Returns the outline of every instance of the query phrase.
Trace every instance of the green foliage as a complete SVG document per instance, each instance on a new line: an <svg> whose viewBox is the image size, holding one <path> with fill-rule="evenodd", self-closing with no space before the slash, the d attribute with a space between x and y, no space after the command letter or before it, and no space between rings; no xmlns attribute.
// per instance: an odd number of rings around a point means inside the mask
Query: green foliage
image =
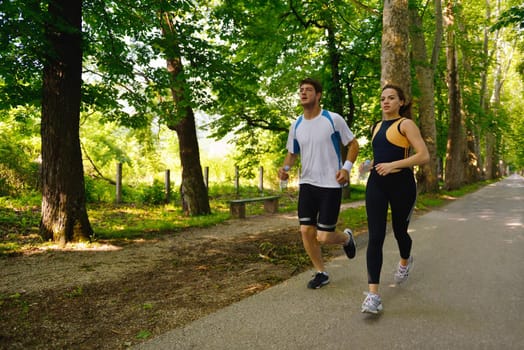
<svg viewBox="0 0 524 350"><path fill-rule="evenodd" d="M240 166L241 186L256 186L259 166L264 166L266 187L277 188L275 172L285 154L285 145L289 124L301 112L297 96L297 81L306 76L318 77L324 84L323 106L331 109L339 97L344 103L341 111L360 141L369 139L369 126L381 116L378 102L380 79L381 2L373 1L363 4L348 1L262 2L253 0L221 2L187 1L164 2L95 0L83 3L84 63L81 136L88 202L114 202L114 185L91 179L103 177L114 182L115 165L119 162L124 165L124 202L129 203L160 203L160 187L153 184L162 177L165 169L171 169L175 183L180 182L177 138L165 125L177 121L178 110L186 106L176 106L171 97L171 87L184 89L206 136L234 139L235 152L217 161L202 155L202 166L210 166L211 183L234 183L234 165ZM42 58L49 49L42 37L46 5L39 1L12 0L0 2L0 181L0 195L18 195L38 189L39 127ZM522 121L523 109L520 94L523 85L515 83L516 77L508 73L502 91L502 104L485 111L480 108L480 77L486 72L488 85L493 87L493 72L497 67L492 55L486 56L483 50L483 30L489 26L500 31L497 42L490 38L489 47L514 47L513 65L507 68L509 73L520 68L514 66L522 61L522 39L506 26L522 23L522 7L518 1L512 0L497 5L504 10L495 25L485 18L485 3L467 1L456 12L462 28L457 34L460 52L464 107L468 122L478 129L479 149L483 152L485 131L496 131L500 144L497 152L514 169L522 169ZM445 55L441 52L435 82L435 91L438 156L444 159L446 151L448 116ZM165 68L165 59L177 54L184 63L183 81L173 81ZM162 35L158 17L161 12L175 18L176 36L167 38ZM430 40L434 34L434 15L429 2L423 11L425 36ZM359 160L371 157L370 143L363 144ZM340 72L338 85L333 81L334 66L335 58ZM327 45L333 39L334 47Z"/></svg>
<svg viewBox="0 0 524 350"><path fill-rule="evenodd" d="M263 147L257 147L252 144L261 139L254 128L272 130L273 136L269 141L274 143L279 153L283 152L289 124L299 113L297 92L299 79L312 75L325 83L323 101L326 108L333 108L337 88L348 87L344 101L351 99L354 104L346 104L357 110L337 111L345 116L349 115L348 120L357 133L368 123L365 119L374 118L365 108L369 95L369 86L377 90L379 83L378 68L379 47L380 42L376 40L380 29L378 16L374 16L351 3L334 4L316 1L305 4L298 2L290 5L286 2L279 1L264 5L257 2L228 3L215 9L215 15L223 20L229 30L222 31L222 38L231 53L231 60L254 63L256 68L240 70L242 77L231 76L236 85L233 89L232 84L218 91L219 100L223 90L226 105L222 102L217 112L222 116L210 125L218 138L234 129L239 139L239 153L252 156L237 159L245 164L266 151ZM326 43L326 33L328 29L336 33L336 43L338 50L332 58ZM340 87L332 84L331 59L340 61ZM263 75L262 85L257 75ZM377 79L368 79L373 74ZM359 22L359 27L351 24ZM237 89L241 83L243 89ZM367 96L360 91L367 91ZM259 101L261 95L264 99Z"/></svg>
<svg viewBox="0 0 524 350"><path fill-rule="evenodd" d="M151 303L145 303L142 305L142 309L145 310L149 310L153 309L153 304Z"/></svg>
<svg viewBox="0 0 524 350"><path fill-rule="evenodd" d="M39 149L38 136L39 130L34 118L35 109L31 107L20 107L0 114L0 196L15 195L19 195L24 192L29 192L39 188L39 165L37 161Z"/></svg>
<svg viewBox="0 0 524 350"><path fill-rule="evenodd" d="M185 216L180 207L175 207L171 205L153 206L123 205L114 206L106 204L102 205L90 206L89 211L90 219L95 232L95 239L123 239L146 238L157 235L160 233L169 234L175 233L181 229L192 227L206 227L211 226L223 221L230 216L224 205L217 203L213 208L213 213L205 216Z"/></svg>
<svg viewBox="0 0 524 350"><path fill-rule="evenodd" d="M524 31L524 5L521 4L520 6L514 6L501 13L498 18L497 21L491 28L492 31L498 30L504 27L509 27L514 25Z"/></svg>
<svg viewBox="0 0 524 350"><path fill-rule="evenodd" d="M11 302L20 307L23 315L27 314L30 310L30 306L28 301L24 300L21 294L17 292L17 293L12 294L7 296L0 294L0 306L6 302Z"/></svg>
<svg viewBox="0 0 524 350"><path fill-rule="evenodd" d="M137 189L139 193L138 197L141 204L159 205L165 203L166 196L164 183L157 180L155 180L153 184L149 186L140 185ZM173 192L170 188L170 198L172 198Z"/></svg>
<svg viewBox="0 0 524 350"><path fill-rule="evenodd" d="M418 197L416 203L416 209L426 210L435 207L437 207L443 204L445 200L442 196L434 194L425 194L423 195Z"/></svg>
<svg viewBox="0 0 524 350"><path fill-rule="evenodd" d="M43 37L44 31L40 29L45 21L45 15L44 6L38 1L13 0L0 2L0 63L0 109L4 110L21 105L25 106L29 105L38 106L41 98L42 54L45 50L46 42Z"/></svg>
<svg viewBox="0 0 524 350"><path fill-rule="evenodd" d="M43 244L41 238L38 234L38 229L40 221L40 212L39 207L41 200L40 196L31 195L25 197L13 199L6 197L0 197L0 255L11 255L35 245Z"/></svg>
<svg viewBox="0 0 524 350"><path fill-rule="evenodd" d="M462 187L455 190L449 191L442 191L441 195L444 198L452 197L457 198L461 197L467 194L474 192L482 187L491 184L489 183L493 183L497 180L484 180L486 181L482 181L471 184L468 184Z"/></svg>
<svg viewBox="0 0 524 350"><path fill-rule="evenodd" d="M122 186L122 203L153 205L165 204L165 192L164 183L155 179L153 184L141 183L133 186L125 185ZM100 203L114 203L116 196L116 185L103 180L89 177L85 177L86 195L86 201L93 204ZM170 197L172 201L177 201L177 193L170 187Z"/></svg>
<svg viewBox="0 0 524 350"><path fill-rule="evenodd" d="M136 336L137 340L138 339L144 340L149 338L153 335L152 334L150 331L146 330L141 330Z"/></svg>
<svg viewBox="0 0 524 350"><path fill-rule="evenodd" d="M114 202L115 194L115 185L110 184L106 181L102 181L85 175L84 179L85 187L86 203L97 203L106 202L104 203Z"/></svg>
<svg viewBox="0 0 524 350"><path fill-rule="evenodd" d="M32 181L33 179L38 180L38 167L35 165L32 169L27 165L27 159L22 159L24 158L19 156L24 154L14 145L6 146L5 144L0 146L0 158L3 154L7 154L10 156L5 156L0 164L0 196L15 195L20 193L25 189L32 185L33 189L37 187L37 181Z"/></svg>
<svg viewBox="0 0 524 350"><path fill-rule="evenodd" d="M75 298L79 297L83 295L83 288L80 286L78 286L70 292L66 293L66 296L69 298Z"/></svg>
<svg viewBox="0 0 524 350"><path fill-rule="evenodd" d="M363 227L367 227L367 216L366 212L365 207L361 206L363 207L353 208L346 210L341 211L339 218L338 227L342 228L349 227L355 230Z"/></svg>

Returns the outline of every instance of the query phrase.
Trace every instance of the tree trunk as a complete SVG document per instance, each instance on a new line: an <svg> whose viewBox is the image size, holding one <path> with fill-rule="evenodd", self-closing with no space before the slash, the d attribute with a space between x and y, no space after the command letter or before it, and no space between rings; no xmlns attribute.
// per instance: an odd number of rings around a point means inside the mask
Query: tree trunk
<svg viewBox="0 0 524 350"><path fill-rule="evenodd" d="M499 30L494 33L493 47L495 59L494 61L495 67L493 73L493 88L489 103L490 112L488 115L490 116L489 125L487 129L485 139L486 149L486 178L491 179L502 176L503 173L499 163L501 162L500 157L501 142L499 121L500 117L501 93L507 72L507 67L505 70L503 66L510 67L513 55L513 49L508 53L507 49L501 48L499 44ZM501 4L497 3L497 8ZM496 10L499 12L500 8Z"/></svg>
<svg viewBox="0 0 524 350"><path fill-rule="evenodd" d="M497 139L496 135L497 123L493 120L491 120L485 136L486 152L486 179L492 179L499 176L499 172L497 152ZM496 49L496 67L493 74L493 89L489 105L490 103L491 113L489 114L491 118L496 119L499 110L500 100L500 92L502 88L502 73L499 54L501 53Z"/></svg>
<svg viewBox="0 0 524 350"><path fill-rule="evenodd" d="M488 130L485 136L485 147L486 155L485 168L486 170L485 175L487 179L492 179L496 177L497 169L497 163L494 156L495 152L495 137L493 132Z"/></svg>
<svg viewBox="0 0 524 350"><path fill-rule="evenodd" d="M411 103L411 81L409 53L409 38L408 25L409 21L408 4L407 0L384 0L383 21L382 45L381 54L381 86L390 83L400 86L406 95L407 103Z"/></svg>
<svg viewBox="0 0 524 350"><path fill-rule="evenodd" d="M465 140L464 124L461 109L461 99L457 59L456 46L454 32L454 22L453 5L450 1L447 5L446 17L447 25L447 48L446 52L447 62L447 79L448 91L449 117L448 137L446 161L445 174L445 187L449 190L456 189L463 185L464 178Z"/></svg>
<svg viewBox="0 0 524 350"><path fill-rule="evenodd" d="M420 99L418 105L419 119L421 134L427 146L430 157L430 162L420 167L417 173L417 183L418 191L422 193L427 192L435 193L439 191L438 174L437 137L435 119L434 84L434 78L442 37L442 20L438 21L439 15L441 19L441 9L440 0L435 0L436 29L431 62L428 62L426 46L421 18L416 7L410 8L410 17L413 58L413 63L415 67L416 76L420 91Z"/></svg>
<svg viewBox="0 0 524 350"><path fill-rule="evenodd" d="M467 127L466 136L466 156L465 179L465 183L474 183L480 181L481 177L481 170L479 166L479 161L480 155L478 152L477 143L478 136L475 131L473 123L469 122Z"/></svg>
<svg viewBox="0 0 524 350"><path fill-rule="evenodd" d="M488 95L488 70L490 66L489 49L490 40L489 36L490 30L488 23L486 23L484 28L483 47L483 69L481 73L480 98L479 105L480 109L484 116L489 116ZM485 162L482 157L479 157L478 161L482 177L486 178L485 167ZM486 12L485 19L491 19L491 13L490 4L489 0L486 0ZM475 126L478 131L478 135L484 135L484 129L479 125ZM480 149L480 136L477 140L476 148L478 149L478 154L481 154Z"/></svg>
<svg viewBox="0 0 524 350"><path fill-rule="evenodd" d="M327 27L327 43L329 55L329 60L331 71L330 95L331 99L331 106L332 110L344 116L344 103L343 92L341 84L340 73L340 54L338 51L335 36L335 30L331 27Z"/></svg>
<svg viewBox="0 0 524 350"><path fill-rule="evenodd" d="M179 140L179 152L182 169L182 178L181 191L185 209L189 215L205 215L211 213L207 189L205 185L200 160L198 141L196 131L194 114L191 108L187 106L184 118L173 127L176 132Z"/></svg>
<svg viewBox="0 0 524 350"><path fill-rule="evenodd" d="M465 147L464 180L466 184L474 183L480 180L481 174L479 163L480 155L478 144L479 137L477 125L480 124L478 120L478 113L473 113L467 110L463 112L465 131ZM462 45L463 51L461 56L463 74L466 78L474 75L471 63L471 56ZM468 31L461 21L459 24L460 31L463 37L468 38Z"/></svg>
<svg viewBox="0 0 524 350"><path fill-rule="evenodd" d="M194 113L190 105L184 86L185 82L183 76L183 66L181 58L175 56L178 51L177 46L176 33L168 13L163 13L163 33L167 40L173 45L172 49L167 51L171 53L167 60L167 69L171 76L172 85L171 90L176 113L168 122L168 127L177 132L179 143L179 152L182 170L181 197L182 195L183 206L189 215L205 215L211 213L209 202L208 192L204 182L203 173L200 160L199 148L195 122Z"/></svg>
<svg viewBox="0 0 524 350"><path fill-rule="evenodd" d="M86 211L84 177L79 135L79 126L81 90L82 56L81 15L82 0L56 0L50 2L48 10L50 19L46 29L46 35L50 48L44 64L43 77L43 94L41 131L42 153L42 214L40 226L40 234L46 240L52 239L63 246L68 242L88 240L93 232Z"/></svg>
<svg viewBox="0 0 524 350"><path fill-rule="evenodd" d="M344 112L344 99L340 76L340 54L338 51L335 35L335 31L332 26L327 26L327 42L331 72L330 93L330 109L338 113L344 117L346 115ZM342 195L343 198L347 199L351 198L351 186L347 186L343 188ZM342 159L346 159L347 153L347 148L342 146ZM351 127L353 121L346 118L347 123Z"/></svg>

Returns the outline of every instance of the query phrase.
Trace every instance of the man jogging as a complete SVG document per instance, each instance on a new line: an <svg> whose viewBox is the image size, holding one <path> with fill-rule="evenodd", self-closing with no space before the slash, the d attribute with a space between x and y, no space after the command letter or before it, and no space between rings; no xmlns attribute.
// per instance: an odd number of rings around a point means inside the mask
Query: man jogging
<svg viewBox="0 0 524 350"><path fill-rule="evenodd" d="M279 178L284 181L289 177L288 172L300 154L301 160L301 174L299 184L298 217L300 224L300 231L304 247L316 271L314 278L307 284L308 288L317 289L329 283L329 276L325 269L321 251L321 244L341 244L348 258L353 259L357 251L351 230L347 229L343 232L335 231L340 209L342 194L342 188L348 184L352 166L357 157L359 148L357 141L345 121L339 114L321 109L320 104L322 93L322 85L317 81L308 77L300 82L300 101L303 108L303 115L296 119L291 125L286 148L288 152L285 158L283 166L278 171ZM347 157L342 161L340 149L341 144L348 147Z"/></svg>

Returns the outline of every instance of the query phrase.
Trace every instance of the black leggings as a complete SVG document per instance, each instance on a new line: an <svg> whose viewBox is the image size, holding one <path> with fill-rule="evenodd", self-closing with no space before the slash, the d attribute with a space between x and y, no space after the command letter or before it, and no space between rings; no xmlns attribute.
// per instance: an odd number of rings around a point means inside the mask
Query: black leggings
<svg viewBox="0 0 524 350"><path fill-rule="evenodd" d="M388 209L388 204L391 204L391 211L393 231L398 244L401 258L406 259L411 255L412 240L408 233L408 229L409 223L416 199L416 185L413 174L412 169L403 169L399 172L383 176L378 175L373 169L371 172L367 183L366 192L366 207L368 223L369 239L367 250L367 258L368 280L368 284L379 284L381 271L383 260L383 245L385 240Z"/></svg>

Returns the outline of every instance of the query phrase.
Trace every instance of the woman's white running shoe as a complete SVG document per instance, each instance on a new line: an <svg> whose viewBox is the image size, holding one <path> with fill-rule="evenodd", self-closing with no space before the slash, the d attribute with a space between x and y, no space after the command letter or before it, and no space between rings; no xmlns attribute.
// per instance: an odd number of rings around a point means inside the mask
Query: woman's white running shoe
<svg viewBox="0 0 524 350"><path fill-rule="evenodd" d="M364 313L369 313L376 314L381 311L382 311L383 308L380 296L376 294L369 292L367 292L363 293L367 295L362 305L361 312Z"/></svg>
<svg viewBox="0 0 524 350"><path fill-rule="evenodd" d="M394 276L394 279L395 283L399 284L406 281L409 275L409 273L413 267L413 258L411 255L408 259L408 264L407 266L403 266L399 263L397 271Z"/></svg>

